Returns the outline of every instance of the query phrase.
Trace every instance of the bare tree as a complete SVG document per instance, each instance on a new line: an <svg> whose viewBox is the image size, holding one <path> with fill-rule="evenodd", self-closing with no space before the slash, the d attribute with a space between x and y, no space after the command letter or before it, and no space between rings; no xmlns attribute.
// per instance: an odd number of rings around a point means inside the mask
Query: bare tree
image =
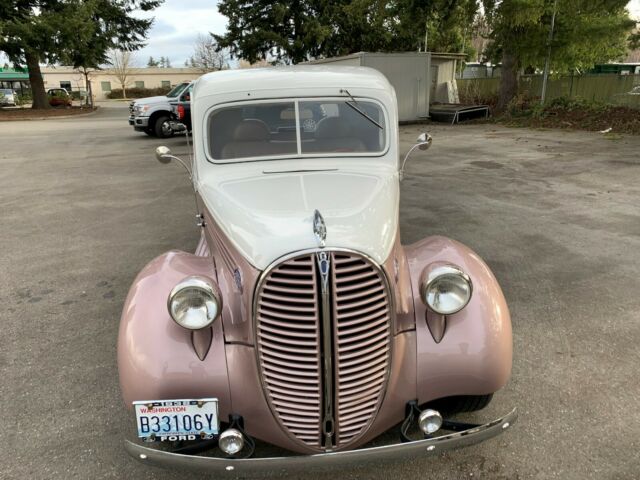
<svg viewBox="0 0 640 480"><path fill-rule="evenodd" d="M126 89L131 83L131 77L135 72L135 56L131 51L123 50L111 50L109 53L108 62L110 66L111 73L116 77L122 89L123 98L126 98Z"/></svg>
<svg viewBox="0 0 640 480"><path fill-rule="evenodd" d="M254 63L250 63L249 61L242 59L240 59L238 66L239 70L240 69L259 68L270 67L273 65L266 60L262 59Z"/></svg>
<svg viewBox="0 0 640 480"><path fill-rule="evenodd" d="M484 59L484 55L491 41L489 38L491 32L485 16L481 13L479 13L474 20L472 28L472 36L471 45L476 53L476 57L473 61L482 62Z"/></svg>
<svg viewBox="0 0 640 480"><path fill-rule="evenodd" d="M229 68L228 61L229 55L223 50L219 50L218 46L213 37L198 34L194 47L194 54L189 58L188 62L189 66L199 69L204 72L210 72Z"/></svg>

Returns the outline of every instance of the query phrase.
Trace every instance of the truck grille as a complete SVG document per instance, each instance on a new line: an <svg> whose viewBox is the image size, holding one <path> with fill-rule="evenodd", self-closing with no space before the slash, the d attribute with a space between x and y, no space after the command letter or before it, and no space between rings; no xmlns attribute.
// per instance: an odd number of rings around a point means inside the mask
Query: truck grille
<svg viewBox="0 0 640 480"><path fill-rule="evenodd" d="M264 274L256 290L255 309L258 357L264 390L275 416L292 437L314 450L324 450L347 446L364 433L376 414L384 393L390 366L392 309L385 277L381 270L364 257L354 253L328 250L321 253L308 253L285 260ZM321 254L329 266L324 285L320 265Z"/></svg>

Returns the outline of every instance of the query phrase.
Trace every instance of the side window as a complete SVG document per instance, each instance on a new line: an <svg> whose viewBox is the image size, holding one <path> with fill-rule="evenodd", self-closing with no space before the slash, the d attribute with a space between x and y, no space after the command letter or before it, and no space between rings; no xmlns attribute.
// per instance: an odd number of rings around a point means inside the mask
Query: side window
<svg viewBox="0 0 640 480"><path fill-rule="evenodd" d="M71 83L70 81L60 81L60 87L65 89L69 92L71 92L72 88Z"/></svg>
<svg viewBox="0 0 640 480"><path fill-rule="evenodd" d="M187 90L182 94L180 100L186 102L190 101L191 99L192 86L189 86Z"/></svg>
<svg viewBox="0 0 640 480"><path fill-rule="evenodd" d="M145 85L144 81L135 81L135 88L142 89L146 88L145 87Z"/></svg>
<svg viewBox="0 0 640 480"><path fill-rule="evenodd" d="M111 90L111 82L107 81L102 81L101 84L101 90L104 92L110 92Z"/></svg>

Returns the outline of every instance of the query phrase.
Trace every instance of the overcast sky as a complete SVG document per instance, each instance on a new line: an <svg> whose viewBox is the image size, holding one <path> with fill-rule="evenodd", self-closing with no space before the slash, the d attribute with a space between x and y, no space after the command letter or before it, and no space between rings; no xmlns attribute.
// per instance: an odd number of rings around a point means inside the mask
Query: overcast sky
<svg viewBox="0 0 640 480"><path fill-rule="evenodd" d="M184 66L184 61L192 55L194 43L198 34L208 35L209 32L224 34L227 18L218 13L216 0L165 0L164 4L149 15L155 17L154 24L148 35L148 45L135 54L140 64L145 66L150 55L156 58L162 56L169 57L174 68Z"/></svg>

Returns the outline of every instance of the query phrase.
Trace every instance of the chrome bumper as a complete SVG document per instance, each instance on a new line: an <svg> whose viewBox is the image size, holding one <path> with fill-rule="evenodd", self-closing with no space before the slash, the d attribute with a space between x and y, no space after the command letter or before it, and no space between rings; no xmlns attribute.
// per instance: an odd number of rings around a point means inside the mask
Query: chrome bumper
<svg viewBox="0 0 640 480"><path fill-rule="evenodd" d="M149 117L135 116L131 115L129 118L129 125L133 126L136 128L147 128L149 124Z"/></svg>
<svg viewBox="0 0 640 480"><path fill-rule="evenodd" d="M486 424L463 431L429 439L377 447L313 455L304 455L285 457L230 459L178 454L145 447L125 440L125 449L134 458L143 463L155 466L233 475L261 475L268 471L276 471L282 473L305 472L311 469L333 469L355 465L360 465L364 462L375 461L396 460L409 457L435 455L448 450L476 444L501 434L517 421L517 413L515 409L503 417Z"/></svg>

